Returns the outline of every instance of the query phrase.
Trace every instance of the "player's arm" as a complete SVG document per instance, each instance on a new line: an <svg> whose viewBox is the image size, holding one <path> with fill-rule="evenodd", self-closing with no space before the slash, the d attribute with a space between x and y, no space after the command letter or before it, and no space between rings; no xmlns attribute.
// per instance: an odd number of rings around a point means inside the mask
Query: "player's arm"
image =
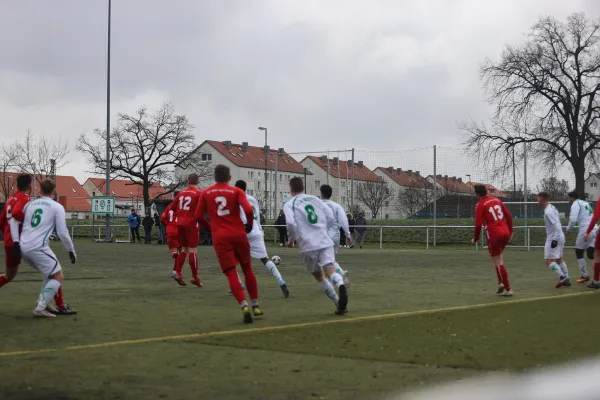
<svg viewBox="0 0 600 400"><path fill-rule="evenodd" d="M330 207L320 200L318 200L319 205L322 210L324 214L326 219L327 229L329 230L332 226L334 222L334 215Z"/></svg>
<svg viewBox="0 0 600 400"><path fill-rule="evenodd" d="M566 230L567 232L571 232L577 223L578 218L580 211L579 201L575 201L571 206L570 211L569 222Z"/></svg>
<svg viewBox="0 0 600 400"><path fill-rule="evenodd" d="M254 210L248 201L245 193L241 189L237 189L237 197L238 203L242 209L243 212L246 218L246 231L249 232L252 230L254 219Z"/></svg>
<svg viewBox="0 0 600 400"><path fill-rule="evenodd" d="M549 235L547 239L553 241L558 241L560 238L560 232L562 231L562 227L560 219L558 212L551 211L545 215L545 218L549 221L550 225L554 227L553 232Z"/></svg>
<svg viewBox="0 0 600 400"><path fill-rule="evenodd" d="M56 230L59 237L62 243L65 248L69 253L72 263L75 263L75 250L73 242L71 238L66 224L66 220L65 211L61 205L56 208L55 218Z"/></svg>
<svg viewBox="0 0 600 400"><path fill-rule="evenodd" d="M586 235L590 234L597 224L599 219L600 219L600 199L599 199L595 207L594 213L591 220L587 230Z"/></svg>
<svg viewBox="0 0 600 400"><path fill-rule="evenodd" d="M210 229L210 224L205 215L207 211L206 206L206 197L204 194L200 194L197 202L196 209L194 213L194 217L200 226L206 229Z"/></svg>
<svg viewBox="0 0 600 400"><path fill-rule="evenodd" d="M337 209L338 219L340 226L344 232L347 238L351 238L351 235L349 229L349 223L345 212L342 207L338 207Z"/></svg>
<svg viewBox="0 0 600 400"><path fill-rule="evenodd" d="M480 237L482 227L483 223L483 207L479 204L481 204L481 202L476 205L475 213L476 217L475 224L474 235L472 241L473 244L477 243Z"/></svg>
<svg viewBox="0 0 600 400"><path fill-rule="evenodd" d="M164 225L168 225L169 213L170 210L173 203L170 203L162 214L160 218L160 222Z"/></svg>
<svg viewBox="0 0 600 400"><path fill-rule="evenodd" d="M284 207L284 213L286 218L286 222L288 238L288 243L292 243L296 240L296 236L297 224L292 207L287 204Z"/></svg>
<svg viewBox="0 0 600 400"><path fill-rule="evenodd" d="M509 210L504 203L501 203L502 211L505 217L506 222L509 230L509 232L512 236L513 232L513 219L511 214Z"/></svg>
<svg viewBox="0 0 600 400"><path fill-rule="evenodd" d="M15 203L11 211L11 215L10 218L14 218L17 222L21 223L24 221L25 215L25 208L29 201L28 197L19 197L17 201Z"/></svg>

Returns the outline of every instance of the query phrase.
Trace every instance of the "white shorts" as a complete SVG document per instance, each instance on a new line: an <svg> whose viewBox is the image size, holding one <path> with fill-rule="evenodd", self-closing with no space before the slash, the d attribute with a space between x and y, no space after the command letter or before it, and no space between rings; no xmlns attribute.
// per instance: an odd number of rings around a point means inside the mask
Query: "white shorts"
<svg viewBox="0 0 600 400"><path fill-rule="evenodd" d="M62 270L61 266L57 258L53 252L50 248L40 249L28 251L23 251L22 257L32 266L45 276L48 277Z"/></svg>
<svg viewBox="0 0 600 400"><path fill-rule="evenodd" d="M544 255L544 260L555 260L563 258L564 247L565 243L564 238L558 240L558 244L555 248L551 248L551 240L547 240L545 244Z"/></svg>
<svg viewBox="0 0 600 400"><path fill-rule="evenodd" d="M248 237L250 247L250 251L251 257L255 259L259 259L268 258L268 254L266 248L263 235L252 235Z"/></svg>
<svg viewBox="0 0 600 400"><path fill-rule="evenodd" d="M580 227L580 228L576 241L576 249L586 250L589 247L594 247L595 243L596 236L598 231L597 227L593 229L589 236L587 241L584 240L584 236L586 232L587 228L583 229L585 227Z"/></svg>
<svg viewBox="0 0 600 400"><path fill-rule="evenodd" d="M323 267L329 265L333 265L335 262L335 254L334 247L326 247L328 248L301 253L301 258L306 267L306 268L309 273L313 273L319 271Z"/></svg>

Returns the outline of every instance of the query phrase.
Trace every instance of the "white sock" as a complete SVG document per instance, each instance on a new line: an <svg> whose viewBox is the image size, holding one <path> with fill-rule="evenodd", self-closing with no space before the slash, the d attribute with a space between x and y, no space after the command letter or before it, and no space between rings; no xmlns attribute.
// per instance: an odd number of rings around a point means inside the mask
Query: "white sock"
<svg viewBox="0 0 600 400"><path fill-rule="evenodd" d="M343 280L342 275L337 272L334 272L329 278L331 282L336 289L339 289L340 286L345 284Z"/></svg>
<svg viewBox="0 0 600 400"><path fill-rule="evenodd" d="M274 263L270 260L265 263L265 267L277 281L280 285L284 284L285 283L278 269Z"/></svg>
<svg viewBox="0 0 600 400"><path fill-rule="evenodd" d="M550 270L554 271L561 279L563 277L563 273L560 267L557 263L553 261L549 266Z"/></svg>
<svg viewBox="0 0 600 400"><path fill-rule="evenodd" d="M588 277L589 275L587 269L586 261L585 258L582 258L577 260L579 268L580 268L582 278L583 277Z"/></svg>
<svg viewBox="0 0 600 400"><path fill-rule="evenodd" d="M339 300L338 296L335 291L329 280L325 279L318 283L320 288L326 295L328 297L333 301L336 306L337 306Z"/></svg>
<svg viewBox="0 0 600 400"><path fill-rule="evenodd" d="M38 305L46 305L51 302L60 287L61 283L58 280L46 278L44 281L45 283L39 296Z"/></svg>
<svg viewBox="0 0 600 400"><path fill-rule="evenodd" d="M334 262L335 269L335 273L336 272L341 275L343 276L344 272L340 265L338 264L340 263Z"/></svg>
<svg viewBox="0 0 600 400"><path fill-rule="evenodd" d="M248 306L248 304L246 300L244 300L241 302L240 303L241 308Z"/></svg>
<svg viewBox="0 0 600 400"><path fill-rule="evenodd" d="M569 273L568 270L567 265L564 261L559 265L564 276L567 278L569 277Z"/></svg>
<svg viewBox="0 0 600 400"><path fill-rule="evenodd" d="M252 306L254 307L259 305L259 303L258 299L252 299L251 302L252 302Z"/></svg>

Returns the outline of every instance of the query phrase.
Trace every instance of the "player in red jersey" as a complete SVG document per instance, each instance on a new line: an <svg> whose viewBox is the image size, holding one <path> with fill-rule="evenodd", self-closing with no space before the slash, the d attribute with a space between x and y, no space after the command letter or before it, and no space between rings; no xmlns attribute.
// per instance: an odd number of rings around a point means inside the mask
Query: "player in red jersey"
<svg viewBox="0 0 600 400"><path fill-rule="evenodd" d="M178 240L181 247L181 251L178 256L176 262L175 270L172 275L175 280L182 286L186 285L185 281L182 276L182 268L189 254L189 263L192 273L192 279L190 283L201 288L203 284L198 275L198 266L197 249L199 242L199 224L195 217L195 212L201 193L197 186L199 183L199 177L197 173L193 173L188 176L188 187L180 191L174 199L171 210L172 209L176 218L178 234Z"/></svg>
<svg viewBox="0 0 600 400"><path fill-rule="evenodd" d="M596 238L594 246L594 280L586 287L593 289L600 289L600 233ZM595 208L594 213L584 236L584 241L588 240L589 236L593 230L597 225L600 218L600 197L596 204Z"/></svg>
<svg viewBox="0 0 600 400"><path fill-rule="evenodd" d="M171 203L162 214L160 219L161 223L165 226L166 230L166 238L169 250L171 252L174 264L173 267L173 272L176 273L177 262L179 251L181 250L181 246L179 242L178 234L178 230L176 220L175 213L172 209L173 203Z"/></svg>
<svg viewBox="0 0 600 400"><path fill-rule="evenodd" d="M17 190L12 197L8 199L0 215L0 227L4 232L5 268L5 273L0 276L0 288L10 282L16 277L21 261L21 254L19 242L21 230L21 224L24 218L24 209L30 199L29 194L31 190L32 180L32 176L25 174L21 174L17 179ZM77 312L69 307L64 301L61 286L54 297L56 308L49 305L48 309L52 314L67 315L76 314Z"/></svg>
<svg viewBox="0 0 600 400"><path fill-rule="evenodd" d="M509 211L502 201L492 196L488 196L487 189L484 185L474 185L475 195L478 201L476 208L476 219L474 236L471 243L475 244L478 240L483 226L485 226L489 253L493 261L498 281L498 287L497 294L501 296L512 296L513 292L510 285L508 274L503 261L503 250L512 238L513 226L512 217Z"/></svg>
<svg viewBox="0 0 600 400"><path fill-rule="evenodd" d="M254 217L252 207L248 201L245 193L241 189L232 186L228 183L231 178L229 167L222 165L217 165L214 172L215 184L204 190L196 210L196 216L199 221L207 214L209 218L214 248L223 273L227 276L231 291L240 305L244 316L244 323L252 323L252 315L257 316L264 315L258 304L258 284L251 265L250 247L247 235L252 229ZM252 311L250 311L245 295L236 270L239 263L245 276L245 281L252 303ZM240 206L246 217L247 223L245 227L240 217Z"/></svg>

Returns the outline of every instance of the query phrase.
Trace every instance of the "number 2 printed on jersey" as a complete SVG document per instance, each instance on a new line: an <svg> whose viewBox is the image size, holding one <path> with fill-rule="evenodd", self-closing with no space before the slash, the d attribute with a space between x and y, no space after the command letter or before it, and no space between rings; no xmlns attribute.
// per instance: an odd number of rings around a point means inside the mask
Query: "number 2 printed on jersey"
<svg viewBox="0 0 600 400"><path fill-rule="evenodd" d="M224 196L220 196L215 198L216 203L218 204L217 215L220 216L225 216L230 214L230 210L226 209L227 204L227 200Z"/></svg>

